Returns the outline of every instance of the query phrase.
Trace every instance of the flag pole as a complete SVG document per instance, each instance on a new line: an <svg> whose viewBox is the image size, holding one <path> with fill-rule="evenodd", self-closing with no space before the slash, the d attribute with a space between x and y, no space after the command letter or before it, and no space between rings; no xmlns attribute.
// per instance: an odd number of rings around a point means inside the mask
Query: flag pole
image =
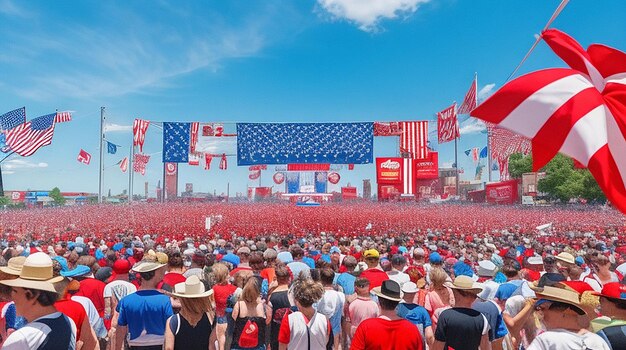
<svg viewBox="0 0 626 350"><path fill-rule="evenodd" d="M104 130L104 124L105 118L104 114L105 108L103 105L101 108L101 112L100 135L100 148L99 171L99 184L98 199L98 203L101 204L103 200L102 201L103 178L104 169L103 154L104 156L103 149L103 141L105 137Z"/></svg>
<svg viewBox="0 0 626 350"><path fill-rule="evenodd" d="M131 143L131 144L129 152L129 157L127 169L129 171L128 188L128 203L129 205L132 201L132 181L133 167L132 163L134 154L134 146L132 142Z"/></svg>

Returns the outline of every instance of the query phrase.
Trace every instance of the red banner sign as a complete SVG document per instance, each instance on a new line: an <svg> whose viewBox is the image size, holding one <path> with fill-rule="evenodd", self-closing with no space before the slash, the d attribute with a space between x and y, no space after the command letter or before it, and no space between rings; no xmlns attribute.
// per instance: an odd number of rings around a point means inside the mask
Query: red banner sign
<svg viewBox="0 0 626 350"><path fill-rule="evenodd" d="M376 165L377 183L402 183L403 175L403 158L376 158Z"/></svg>
<svg viewBox="0 0 626 350"><path fill-rule="evenodd" d="M415 179L435 179L439 177L438 168L438 152L429 152L428 158L423 160L414 160L415 172Z"/></svg>
<svg viewBox="0 0 626 350"><path fill-rule="evenodd" d="M516 202L518 198L518 182L514 180L488 184L485 187L486 199L488 203L496 203L511 204Z"/></svg>
<svg viewBox="0 0 626 350"><path fill-rule="evenodd" d="M343 199L353 199L357 198L357 191L356 187L342 187L341 190L342 195Z"/></svg>
<svg viewBox="0 0 626 350"><path fill-rule="evenodd" d="M457 119L456 110L456 102L453 105L436 114L438 117L438 142L443 143L451 141L458 137L459 137L459 127Z"/></svg>
<svg viewBox="0 0 626 350"><path fill-rule="evenodd" d="M329 171L330 169L330 164L328 163L314 164L309 164L305 163L303 164L288 164L287 166L287 170L290 171Z"/></svg>
<svg viewBox="0 0 626 350"><path fill-rule="evenodd" d="M176 163L165 163L165 184L164 184L166 199L173 199L177 197L178 174L177 170L178 164Z"/></svg>

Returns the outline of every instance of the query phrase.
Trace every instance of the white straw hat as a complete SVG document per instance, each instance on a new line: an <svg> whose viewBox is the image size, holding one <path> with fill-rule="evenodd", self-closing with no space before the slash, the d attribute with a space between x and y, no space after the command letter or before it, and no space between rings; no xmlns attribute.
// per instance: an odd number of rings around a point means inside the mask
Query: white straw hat
<svg viewBox="0 0 626 350"><path fill-rule="evenodd" d="M187 278L185 282L178 283L174 287L175 292L170 293L174 296L181 298L200 298L207 297L213 294L213 289L206 291L204 285L197 275L192 275Z"/></svg>
<svg viewBox="0 0 626 350"><path fill-rule="evenodd" d="M37 252L28 256L25 260L18 278L11 280L2 280L0 283L12 287L19 287L53 292L57 292L53 284L63 280L63 276L53 277L53 268L52 259L46 254L42 252Z"/></svg>

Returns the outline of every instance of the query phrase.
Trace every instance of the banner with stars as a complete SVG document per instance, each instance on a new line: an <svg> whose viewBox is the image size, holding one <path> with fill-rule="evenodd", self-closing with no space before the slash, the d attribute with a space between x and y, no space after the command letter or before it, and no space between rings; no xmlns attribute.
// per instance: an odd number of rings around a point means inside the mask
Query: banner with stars
<svg viewBox="0 0 626 350"><path fill-rule="evenodd" d="M373 123L237 123L237 158L239 166L263 164L312 163L355 164L367 164L373 162Z"/></svg>

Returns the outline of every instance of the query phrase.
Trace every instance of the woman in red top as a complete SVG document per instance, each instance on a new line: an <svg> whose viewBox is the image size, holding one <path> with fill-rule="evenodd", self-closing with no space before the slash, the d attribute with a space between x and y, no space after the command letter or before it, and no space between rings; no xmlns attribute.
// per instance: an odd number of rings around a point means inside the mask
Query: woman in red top
<svg viewBox="0 0 626 350"><path fill-rule="evenodd" d="M216 332L219 346L219 350L224 350L224 348L226 337L227 322L228 322L226 313L227 301L229 297L234 293L237 287L228 282L229 274L228 268L223 263L218 263L212 266L212 271L215 277L216 284L212 287L215 299L216 325Z"/></svg>
<svg viewBox="0 0 626 350"><path fill-rule="evenodd" d="M76 326L77 333L76 336L78 341L82 342L82 349L87 349L91 350L98 349L99 347L95 332L91 326L88 317L84 308L81 303L71 300L68 291L70 284L75 284L74 288L78 288L79 282L75 280L70 282L66 277L64 280L56 284L55 286L57 290L62 297L54 303L55 308L60 312L72 319Z"/></svg>

